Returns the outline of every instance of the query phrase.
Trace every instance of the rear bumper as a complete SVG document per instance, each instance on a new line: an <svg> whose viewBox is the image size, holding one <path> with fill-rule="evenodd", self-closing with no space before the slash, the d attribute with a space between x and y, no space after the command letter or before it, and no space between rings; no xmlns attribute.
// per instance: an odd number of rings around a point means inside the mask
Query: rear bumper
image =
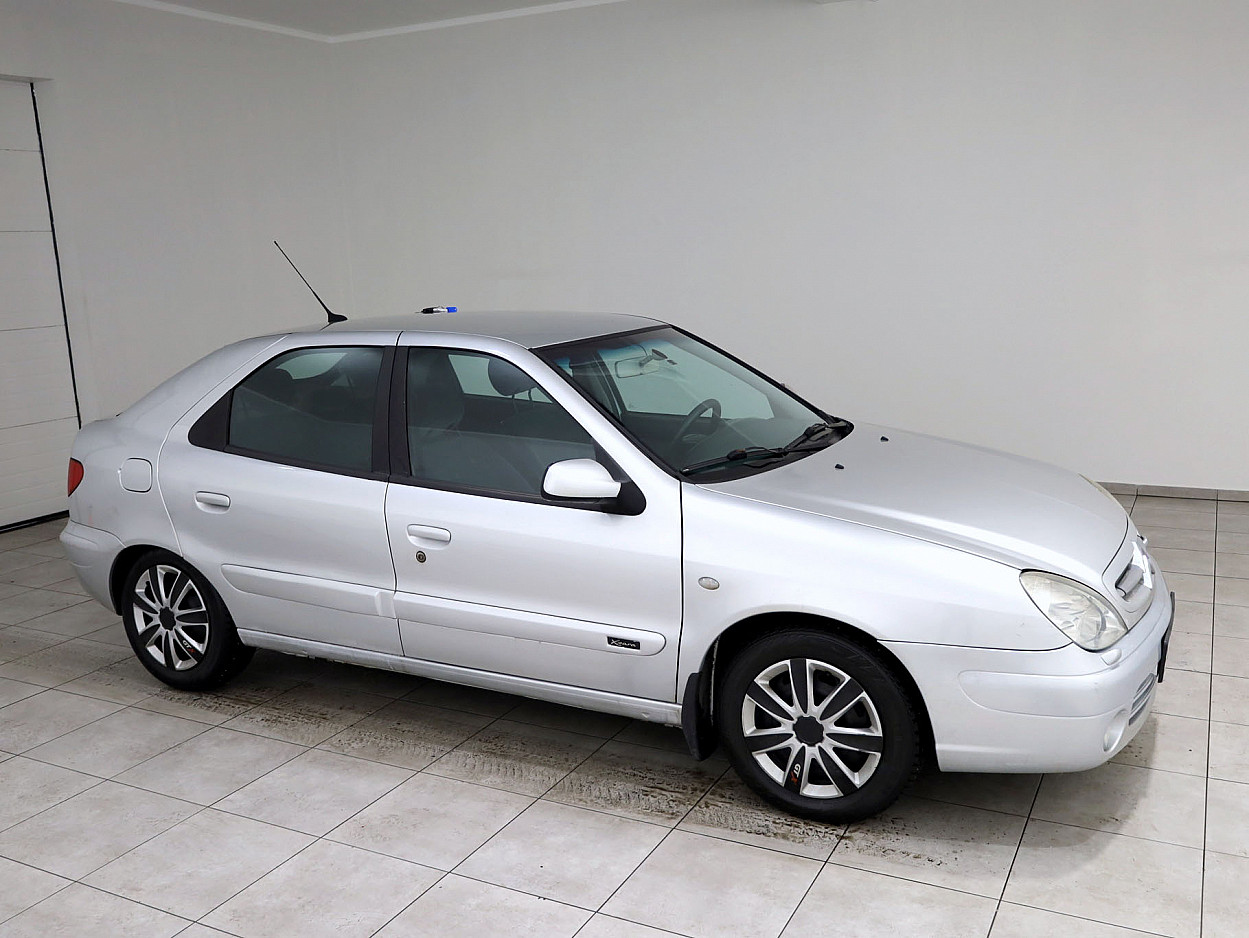
<svg viewBox="0 0 1249 938"><path fill-rule="evenodd" d="M1131 741L1151 711L1163 641L1173 617L1173 601L1159 576L1152 604L1137 625L1110 650L1090 653L1072 644L1051 651L1011 651L903 643L886 643L913 675L925 700L933 728L938 763L941 770L972 772L1047 772L1088 770L1109 760Z"/></svg>
<svg viewBox="0 0 1249 938"><path fill-rule="evenodd" d="M90 595L110 609L114 609L109 582L114 561L123 548L122 542L110 533L75 522L71 520L60 536L60 541L79 580Z"/></svg>

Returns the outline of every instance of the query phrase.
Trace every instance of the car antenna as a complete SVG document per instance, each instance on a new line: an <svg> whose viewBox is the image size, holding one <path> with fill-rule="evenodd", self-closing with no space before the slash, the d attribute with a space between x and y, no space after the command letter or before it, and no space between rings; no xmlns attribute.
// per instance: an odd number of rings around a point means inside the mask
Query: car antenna
<svg viewBox="0 0 1249 938"><path fill-rule="evenodd" d="M277 241L275 240L275 245L308 288L326 313L328 321L326 325L332 325L336 323L346 321L347 317L343 315L332 312L302 274Z"/></svg>

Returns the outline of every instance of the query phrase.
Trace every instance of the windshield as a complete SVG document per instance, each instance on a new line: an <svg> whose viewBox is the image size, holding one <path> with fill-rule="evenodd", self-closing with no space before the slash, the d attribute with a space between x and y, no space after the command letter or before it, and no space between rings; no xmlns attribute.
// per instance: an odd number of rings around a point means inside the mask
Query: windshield
<svg viewBox="0 0 1249 938"><path fill-rule="evenodd" d="M851 430L850 424L822 413L729 356L670 326L570 343L538 351L659 460L691 481L708 482L735 478L791 461L843 438Z"/></svg>

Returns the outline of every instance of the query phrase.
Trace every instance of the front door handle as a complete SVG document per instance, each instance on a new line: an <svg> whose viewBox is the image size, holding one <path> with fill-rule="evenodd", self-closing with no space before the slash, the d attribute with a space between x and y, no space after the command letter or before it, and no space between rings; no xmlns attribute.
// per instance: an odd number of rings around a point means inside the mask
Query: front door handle
<svg viewBox="0 0 1249 938"><path fill-rule="evenodd" d="M451 532L443 528L428 525L410 524L407 528L407 534L410 541L419 546L427 546L431 543L443 545L450 543L451 539Z"/></svg>
<svg viewBox="0 0 1249 938"><path fill-rule="evenodd" d="M200 491L195 493L195 500L198 505L205 510L212 511L223 511L229 508L231 503L230 499L227 495L211 492Z"/></svg>

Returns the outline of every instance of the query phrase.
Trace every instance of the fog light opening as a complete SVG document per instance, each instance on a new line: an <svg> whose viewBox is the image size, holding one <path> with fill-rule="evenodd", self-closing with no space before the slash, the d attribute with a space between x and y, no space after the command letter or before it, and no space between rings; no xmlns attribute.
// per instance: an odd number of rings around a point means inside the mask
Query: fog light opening
<svg viewBox="0 0 1249 938"><path fill-rule="evenodd" d="M1109 753L1117 747L1122 739L1128 723L1129 713L1124 709L1115 715L1107 729L1103 741L1103 747L1105 752Z"/></svg>

